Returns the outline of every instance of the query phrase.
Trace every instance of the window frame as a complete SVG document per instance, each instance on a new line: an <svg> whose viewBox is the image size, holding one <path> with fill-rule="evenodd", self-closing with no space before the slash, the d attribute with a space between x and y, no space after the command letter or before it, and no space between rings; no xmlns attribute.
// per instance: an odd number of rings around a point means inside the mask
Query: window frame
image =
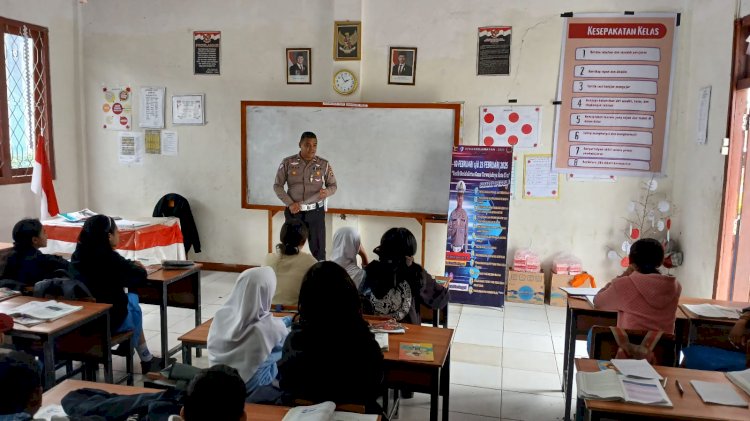
<svg viewBox="0 0 750 421"><path fill-rule="evenodd" d="M0 47L0 72L2 76L0 80L0 185L30 183L33 170L29 168L12 169L10 143L10 125L8 111L7 83L4 38L5 33L16 35L21 34L21 29L24 25L32 32L37 32L31 37L34 44L34 52L38 51L43 67L41 74L45 87L42 102L46 104L43 117L38 107L34 107L34 114L35 122L41 118L47 121L42 134L45 140L52 178L55 179L55 165L52 126L52 111L51 88L49 42L49 30L45 27L0 16ZM34 87L39 86L38 74L34 68ZM38 138L41 130L38 124L34 134L34 143ZM36 95L38 90L34 89L34 95ZM40 102L35 99L34 103Z"/></svg>

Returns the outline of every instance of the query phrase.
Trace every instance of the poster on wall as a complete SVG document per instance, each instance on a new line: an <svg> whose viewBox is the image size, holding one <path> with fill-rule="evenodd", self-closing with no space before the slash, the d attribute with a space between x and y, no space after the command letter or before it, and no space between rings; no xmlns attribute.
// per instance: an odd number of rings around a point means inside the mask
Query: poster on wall
<svg viewBox="0 0 750 421"><path fill-rule="evenodd" d="M164 128L165 118L165 97L166 87L140 87L140 97L139 108L140 114L139 127L143 128L160 129Z"/></svg>
<svg viewBox="0 0 750 421"><path fill-rule="evenodd" d="M120 132L118 139L118 159L121 164L130 164L141 165L143 162L144 151L145 147L144 140L144 136L142 132Z"/></svg>
<svg viewBox="0 0 750 421"><path fill-rule="evenodd" d="M504 306L507 240L512 162L512 148L472 146L456 146L453 153L452 161L445 271L444 275L450 280L451 302L485 306L500 307Z"/></svg>
<svg viewBox="0 0 750 421"><path fill-rule="evenodd" d="M558 199L560 194L559 189L559 174L552 171L551 165L552 157L548 154L530 154L524 156L524 176L523 199Z"/></svg>
<svg viewBox="0 0 750 421"><path fill-rule="evenodd" d="M559 82L553 154L553 166L557 171L566 173L642 176L652 174L663 174L665 170L672 83L675 58L675 41L679 15L674 13L645 13L627 16L610 14L579 14L565 18Z"/></svg>
<svg viewBox="0 0 750 421"><path fill-rule="evenodd" d="M103 128L107 130L130 130L132 123L132 108L131 99L132 95L130 86L110 87L102 87L103 99L101 108L103 115Z"/></svg>
<svg viewBox="0 0 750 421"><path fill-rule="evenodd" d="M221 31L193 31L194 45L194 75L220 75L220 53Z"/></svg>
<svg viewBox="0 0 750 421"><path fill-rule="evenodd" d="M540 144L539 138L541 115L541 106L480 106L480 136L481 142L484 146L513 147L517 149L534 149Z"/></svg>
<svg viewBox="0 0 750 421"><path fill-rule="evenodd" d="M477 74L481 76L488 75L510 75L510 58L511 36L512 27L508 26L489 26L478 28Z"/></svg>

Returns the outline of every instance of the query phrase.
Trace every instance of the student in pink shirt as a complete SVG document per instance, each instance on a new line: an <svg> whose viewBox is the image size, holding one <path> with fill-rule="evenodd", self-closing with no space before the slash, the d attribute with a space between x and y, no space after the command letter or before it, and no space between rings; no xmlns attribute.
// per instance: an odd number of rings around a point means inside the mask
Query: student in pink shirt
<svg viewBox="0 0 750 421"><path fill-rule="evenodd" d="M662 331L667 334L673 334L675 325L675 315L681 291L681 286L675 277L661 274L657 268L663 264L664 252L662 245L656 240L649 238L636 241L631 247L629 256L630 266L618 277L609 282L594 298L595 307L606 310L613 310L618 312L617 327L624 329Z"/></svg>

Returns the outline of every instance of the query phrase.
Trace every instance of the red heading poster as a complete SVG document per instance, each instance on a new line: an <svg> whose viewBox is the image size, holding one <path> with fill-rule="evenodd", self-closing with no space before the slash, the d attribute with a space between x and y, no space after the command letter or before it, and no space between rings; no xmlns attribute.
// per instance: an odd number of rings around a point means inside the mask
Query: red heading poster
<svg viewBox="0 0 750 421"><path fill-rule="evenodd" d="M674 52L678 15L673 13L654 13L630 16L616 15L590 15L565 19L558 98L561 103L557 108L552 167L559 172L583 174L629 175L638 176L665 171Z"/></svg>

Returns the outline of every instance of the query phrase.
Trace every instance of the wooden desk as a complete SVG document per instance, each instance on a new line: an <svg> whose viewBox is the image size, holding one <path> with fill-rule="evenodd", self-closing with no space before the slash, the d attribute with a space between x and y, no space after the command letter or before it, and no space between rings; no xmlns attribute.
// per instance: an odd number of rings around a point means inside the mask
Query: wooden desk
<svg viewBox="0 0 750 421"><path fill-rule="evenodd" d="M98 383L76 380L66 380L45 393L44 392L42 405L45 406L55 404L60 404L63 397L72 391L84 388L89 388L103 390L107 392L123 395L130 395L144 393L155 393L162 392L163 390L139 387ZM248 421L281 421L290 408L281 406L250 404L245 404L245 411Z"/></svg>
<svg viewBox="0 0 750 421"><path fill-rule="evenodd" d="M442 417L444 421L448 421L449 411L450 354L454 330L450 329L404 324L407 329L405 334L389 334L389 351L384 352L385 387L396 389L406 389L416 392L427 393L431 395L430 419L434 421L438 420L438 405L439 395L443 395ZM399 360L399 348L401 342L410 343L433 343L434 361L429 362L417 361L405 361ZM206 347L208 335L212 319L183 335L179 339L182 343L184 361L190 361L190 348L196 347ZM383 409L388 412L388 398L384 395ZM278 316L291 315L294 313L274 313ZM397 409L397 402L394 402L393 409Z"/></svg>
<svg viewBox="0 0 750 421"><path fill-rule="evenodd" d="M183 363L188 364L192 364L192 348L201 349L205 349L207 346L207 341L209 330L213 320L212 318L179 337L178 340L181 342ZM290 312L274 312L274 317L283 317L288 316L293 317L298 313Z"/></svg>
<svg viewBox="0 0 750 421"><path fill-rule="evenodd" d="M729 343L728 338L728 330L735 324L737 320L730 319L708 318L699 316L686 308L684 304L711 304L742 309L750 306L749 302L737 302L689 297L681 297L679 302L681 310L685 313L689 320L689 332L686 338L686 345L694 342L698 340L700 336L707 337L703 344L711 346L715 346L735 350ZM710 332L706 335L699 335L698 330L702 328L719 331Z"/></svg>
<svg viewBox="0 0 750 421"><path fill-rule="evenodd" d="M594 308L585 298L569 296L567 301L563 361L563 381L562 388L565 395L565 405L564 420L570 420L570 413L572 402L572 394L573 372L572 367L575 355L576 340L585 340L589 330L593 325L608 326L615 326L617 321L617 312ZM688 319L678 306L675 313L676 318L675 325L675 334L678 344L684 342L679 338L683 338L687 329Z"/></svg>
<svg viewBox="0 0 750 421"><path fill-rule="evenodd" d="M183 269L161 269L147 276L147 286L129 290L138 294L140 303L159 305L160 313L161 356L166 360L181 349L179 344L170 350L168 346L168 307L175 307L193 309L195 313L195 327L199 326L202 322L201 315L201 264L196 264L189 268ZM201 350L196 350L197 356L201 357Z"/></svg>
<svg viewBox="0 0 750 421"><path fill-rule="evenodd" d="M681 368L654 366L657 372L668 379L665 390L674 407L670 408L609 401L585 400L586 419L597 420L603 417L613 417L617 419L666 419L689 420L750 420L750 409L717 405L708 405L704 403L690 384L690 380L697 380L730 384L741 397L747 401L750 399L746 393L732 384L721 372L694 370ZM578 370L584 372L594 372L599 370L595 360L587 359L577 359L575 363ZM685 392L682 397L675 386L675 380L679 380ZM580 402L577 406L580 410L584 410L584 402Z"/></svg>
<svg viewBox="0 0 750 421"><path fill-rule="evenodd" d="M92 332L101 332L101 344L104 355L105 382L112 383L113 379L112 371L111 336L109 325L109 314L110 304L60 300L65 303L83 307L82 309L54 321L42 323L31 327L15 324L14 328L6 334L14 337L28 339L42 343L44 370L44 390L51 388L55 383L55 352L61 339L86 325L90 325ZM11 309L31 301L49 301L44 299L25 296L19 296L0 302L0 312L9 313Z"/></svg>

